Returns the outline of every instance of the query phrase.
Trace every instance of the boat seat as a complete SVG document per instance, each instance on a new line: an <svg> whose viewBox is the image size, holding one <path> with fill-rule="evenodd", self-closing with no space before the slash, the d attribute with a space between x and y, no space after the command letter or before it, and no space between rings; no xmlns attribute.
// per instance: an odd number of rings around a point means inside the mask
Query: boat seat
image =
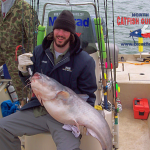
<svg viewBox="0 0 150 150"><path fill-rule="evenodd" d="M25 150L51 150L49 149L53 150L57 150L56 146L54 142L50 133L41 133L43 134L39 134L31 136L25 136ZM82 136L81 141L80 149L85 150L102 150L101 146L100 145L99 141L91 136Z"/></svg>
<svg viewBox="0 0 150 150"><path fill-rule="evenodd" d="M49 149L53 150L57 150L56 147L55 143L54 142L50 133L42 133L40 134L39 134L31 136L25 136L25 150L51 150ZM84 135L83 137L82 135L80 149L85 150L102 150L101 146L98 140L95 138L91 136L88 136ZM105 118L108 123L109 126L112 132L112 112L104 111L105 115Z"/></svg>

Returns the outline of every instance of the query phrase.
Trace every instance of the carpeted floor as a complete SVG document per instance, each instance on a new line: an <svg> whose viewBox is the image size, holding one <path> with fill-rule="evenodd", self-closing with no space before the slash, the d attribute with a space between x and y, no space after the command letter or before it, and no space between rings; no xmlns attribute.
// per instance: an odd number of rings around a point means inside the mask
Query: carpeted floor
<svg viewBox="0 0 150 150"><path fill-rule="evenodd" d="M123 110L119 115L119 150L150 150L150 138L149 133L148 122L147 120L135 119L134 118L134 114L133 110L129 109L123 109Z"/></svg>

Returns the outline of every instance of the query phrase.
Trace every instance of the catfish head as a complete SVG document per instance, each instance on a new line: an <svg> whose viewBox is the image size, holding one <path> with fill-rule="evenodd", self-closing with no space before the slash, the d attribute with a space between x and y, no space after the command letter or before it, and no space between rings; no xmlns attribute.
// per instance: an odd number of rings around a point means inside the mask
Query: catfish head
<svg viewBox="0 0 150 150"><path fill-rule="evenodd" d="M42 100L49 100L54 99L59 92L63 90L63 86L55 80L43 74L39 73L36 72L31 79L31 87L34 93L38 99L41 104L42 104Z"/></svg>

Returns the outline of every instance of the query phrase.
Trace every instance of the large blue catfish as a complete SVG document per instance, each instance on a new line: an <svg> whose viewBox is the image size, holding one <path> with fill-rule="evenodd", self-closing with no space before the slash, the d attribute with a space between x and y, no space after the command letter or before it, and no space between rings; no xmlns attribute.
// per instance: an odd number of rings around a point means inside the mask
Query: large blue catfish
<svg viewBox="0 0 150 150"><path fill-rule="evenodd" d="M55 80L45 75L39 73L35 73L33 77L31 79L31 87L36 96L41 104L45 107L49 114L56 120L64 124L75 125L79 130L79 125L85 126L86 127L88 132L99 141L101 145L103 150L112 150L112 135L110 131L110 129L106 121L103 116L99 112L86 102L77 95L77 94L67 87L66 87L59 83Z"/></svg>

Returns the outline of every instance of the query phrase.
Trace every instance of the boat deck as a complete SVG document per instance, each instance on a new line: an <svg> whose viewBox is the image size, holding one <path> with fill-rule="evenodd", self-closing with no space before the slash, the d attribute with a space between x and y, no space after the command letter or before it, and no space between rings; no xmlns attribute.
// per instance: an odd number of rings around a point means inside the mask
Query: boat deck
<svg viewBox="0 0 150 150"><path fill-rule="evenodd" d="M140 62L135 60L139 57L138 53L137 55L123 55L119 54L119 58L117 59L121 60L121 57L125 57L125 61L118 64L118 68L116 70L116 77L118 84L119 87L120 85L120 93L118 93L118 96L121 101L122 105L122 112L119 113L119 150L149 150L150 148L150 116L147 120L135 119L134 120L133 101L134 98L147 98L150 105L150 65L149 61L145 62ZM149 54L143 56L144 58L148 58Z"/></svg>
<svg viewBox="0 0 150 150"><path fill-rule="evenodd" d="M148 121L150 122L150 118L149 120L145 120L135 119L134 118L133 110L132 109L128 109L124 108L122 112L119 115L119 150L149 150L150 146L150 136L149 132ZM22 146L22 150L27 150L23 148ZM33 138L32 141L34 141Z"/></svg>
<svg viewBox="0 0 150 150"><path fill-rule="evenodd" d="M150 69L147 68L150 68L150 63L143 63L135 61L128 61L126 62L120 62L119 65L118 69L116 70L117 72L117 82L123 82L138 83L150 83ZM123 70L124 67L124 72Z"/></svg>
<svg viewBox="0 0 150 150"><path fill-rule="evenodd" d="M118 64L118 68L116 70L116 79L121 90L119 94L118 92L118 97L121 101L122 105L122 112L119 113L119 150L150 150L150 116L147 120L135 119L134 120L133 101L134 97L139 98L147 98L150 105L150 63L142 64L144 62L140 62L136 61L135 56L123 55L125 59L125 61ZM120 54L119 59L120 61L120 57L123 57ZM28 149L24 149L22 146L22 150L26 150Z"/></svg>
<svg viewBox="0 0 150 150"><path fill-rule="evenodd" d="M123 108L123 110L119 115L119 150L149 150L150 148L150 137L148 125L148 120L134 119L134 114L132 109L129 109Z"/></svg>

